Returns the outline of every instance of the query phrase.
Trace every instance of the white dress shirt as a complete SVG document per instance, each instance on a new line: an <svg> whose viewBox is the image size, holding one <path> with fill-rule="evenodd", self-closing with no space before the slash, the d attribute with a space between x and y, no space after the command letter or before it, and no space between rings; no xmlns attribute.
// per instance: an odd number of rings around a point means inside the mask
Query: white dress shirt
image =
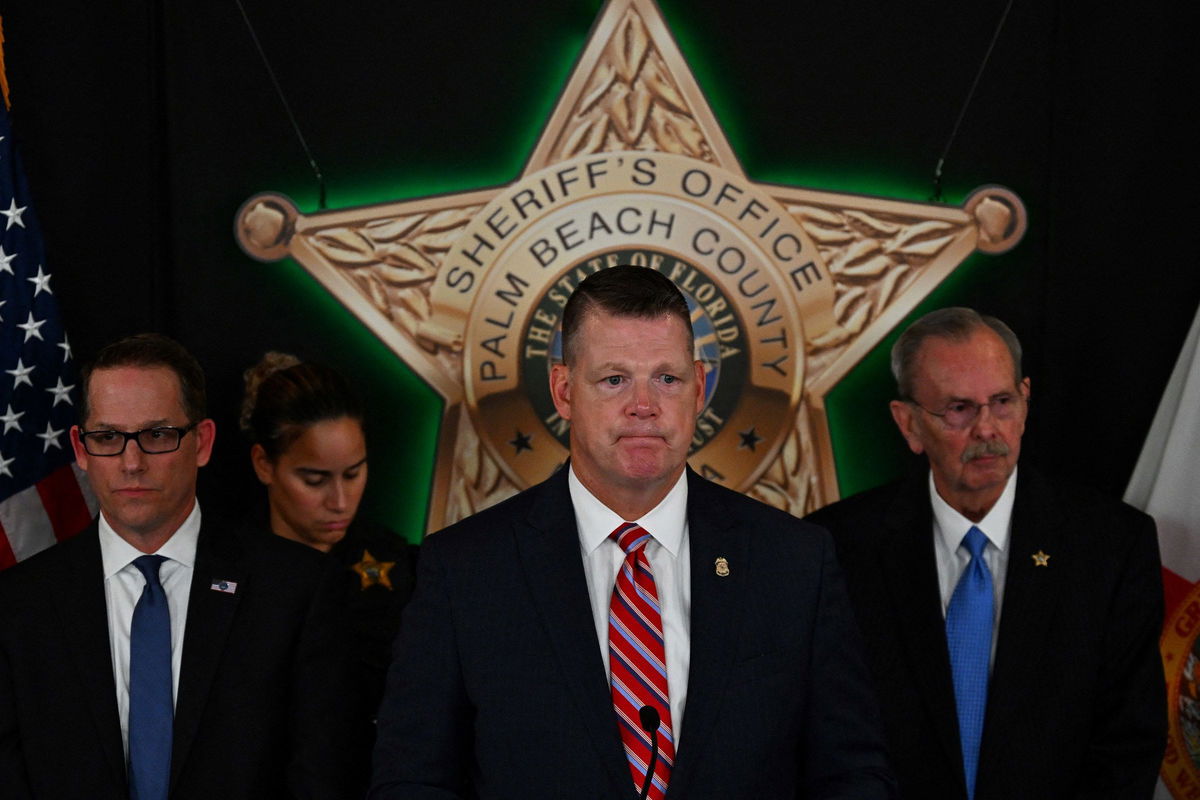
<svg viewBox="0 0 1200 800"><path fill-rule="evenodd" d="M608 536L624 522L637 522L652 536L645 550L654 575L663 628L672 734L678 753L680 728L685 705L690 657L690 552L686 511L688 490L686 471L659 504L638 520L624 520L604 505L584 487L571 467L568 479L597 636L606 672L610 677L608 636L610 603L617 575L625 558L625 551Z"/></svg>
<svg viewBox="0 0 1200 800"><path fill-rule="evenodd" d="M144 554L115 533L102 513L99 518L99 536L103 568L109 635L118 710L125 754L128 759L129 679L130 637L133 611L146 585L146 579L132 562ZM186 520L156 553L167 558L159 567L159 578L167 598L171 629L173 701L177 696L187 612L201 518L200 508L197 502Z"/></svg>
<svg viewBox="0 0 1200 800"><path fill-rule="evenodd" d="M1010 553L1009 544L1017 475L1015 468L997 501L981 521L973 522L951 507L938 493L930 472L929 489L933 513L934 550L937 566L943 616L945 616L955 587L971 560L970 551L962 545L963 539L972 526L978 527L988 540L982 557L991 572L994 592L994 613L992 633L991 662L994 666L997 635L1000 622L1006 572Z"/></svg>

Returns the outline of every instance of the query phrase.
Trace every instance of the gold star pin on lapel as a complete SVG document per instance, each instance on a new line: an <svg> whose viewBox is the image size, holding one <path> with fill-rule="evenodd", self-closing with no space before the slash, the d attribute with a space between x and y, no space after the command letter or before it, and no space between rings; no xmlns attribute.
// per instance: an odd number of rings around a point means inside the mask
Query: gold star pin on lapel
<svg viewBox="0 0 1200 800"><path fill-rule="evenodd" d="M1049 555L1040 550L1036 553L1031 555L1035 566L1044 567L1048 567Z"/></svg>
<svg viewBox="0 0 1200 800"><path fill-rule="evenodd" d="M393 587L390 581L389 573L395 562L378 561L364 548L362 559L351 567L361 577L361 589L365 590L371 586L376 585L382 586L390 591Z"/></svg>

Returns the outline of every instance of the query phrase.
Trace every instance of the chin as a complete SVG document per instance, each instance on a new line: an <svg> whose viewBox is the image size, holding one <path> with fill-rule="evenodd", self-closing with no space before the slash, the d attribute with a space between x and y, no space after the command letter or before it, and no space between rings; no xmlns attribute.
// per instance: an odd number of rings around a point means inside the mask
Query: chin
<svg viewBox="0 0 1200 800"><path fill-rule="evenodd" d="M975 490L983 490L1002 485L1008 478L1012 471L1011 465L999 463L990 467L982 468L969 466L965 473L963 483Z"/></svg>
<svg viewBox="0 0 1200 800"><path fill-rule="evenodd" d="M666 464L662 458L645 458L643 459L631 459L624 464L622 471L628 480L632 482L656 482L667 478L674 472L673 468Z"/></svg>
<svg viewBox="0 0 1200 800"><path fill-rule="evenodd" d="M148 530L162 524L162 518L151 510L144 507L126 505L121 507L119 514L112 514L111 518L124 527L134 531Z"/></svg>
<svg viewBox="0 0 1200 800"><path fill-rule="evenodd" d="M346 533L346 529L342 529L334 531L321 530L309 532L309 541L326 546L331 546L342 540Z"/></svg>

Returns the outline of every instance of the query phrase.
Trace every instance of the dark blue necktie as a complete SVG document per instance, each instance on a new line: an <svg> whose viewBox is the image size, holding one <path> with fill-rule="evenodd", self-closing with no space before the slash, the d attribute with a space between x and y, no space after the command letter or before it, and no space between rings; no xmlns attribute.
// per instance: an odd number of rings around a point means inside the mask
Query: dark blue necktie
<svg viewBox="0 0 1200 800"><path fill-rule="evenodd" d="M977 527L972 526L961 543L971 553L971 560L953 592L946 615L946 629L957 709L962 752L968 797L973 799L974 795L987 698L994 607L993 578L982 556L988 539Z"/></svg>
<svg viewBox="0 0 1200 800"><path fill-rule="evenodd" d="M171 629L168 602L158 576L159 568L166 558L155 555L144 555L132 562L145 578L146 584L134 610L130 635L129 746L130 800L167 800L173 729L173 691L171 659Z"/></svg>

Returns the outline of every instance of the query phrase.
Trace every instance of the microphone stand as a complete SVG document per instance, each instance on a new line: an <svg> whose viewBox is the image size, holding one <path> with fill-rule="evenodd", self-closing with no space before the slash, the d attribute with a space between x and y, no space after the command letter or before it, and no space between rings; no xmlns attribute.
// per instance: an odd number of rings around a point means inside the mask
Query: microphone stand
<svg viewBox="0 0 1200 800"><path fill-rule="evenodd" d="M646 800L651 785L653 781L654 771L658 756L658 728L660 724L660 716L656 708L650 705L645 705L639 709L640 724L643 730L650 734L651 740L651 756L646 774L640 794L639 800Z"/></svg>

